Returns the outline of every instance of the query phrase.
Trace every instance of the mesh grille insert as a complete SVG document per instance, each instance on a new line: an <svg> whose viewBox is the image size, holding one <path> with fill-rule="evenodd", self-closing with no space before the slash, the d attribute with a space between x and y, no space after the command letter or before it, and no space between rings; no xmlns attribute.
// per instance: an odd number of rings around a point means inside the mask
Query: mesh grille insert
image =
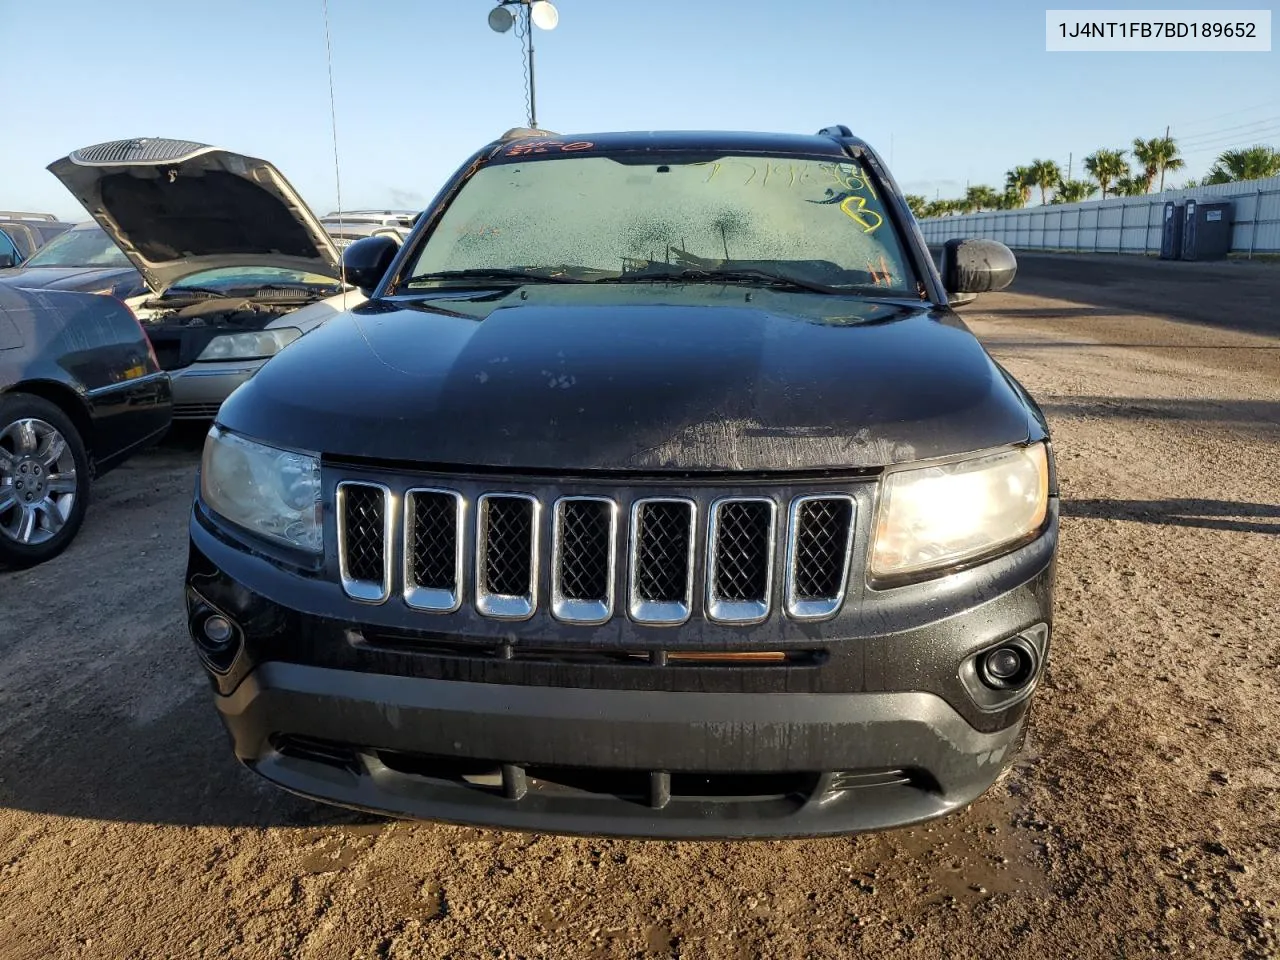
<svg viewBox="0 0 1280 960"><path fill-rule="evenodd" d="M533 502L523 498L497 495L484 499L482 586L485 592L501 596L525 596L531 593L532 575L531 559L533 530Z"/></svg>
<svg viewBox="0 0 1280 960"><path fill-rule="evenodd" d="M103 163L133 161L168 161L177 160L207 146L197 142L159 138L144 138L109 142L88 147L75 151L72 155L73 159L82 163Z"/></svg>
<svg viewBox="0 0 1280 960"><path fill-rule="evenodd" d="M848 560L849 533L852 516L852 502L843 498L808 499L797 507L794 564L794 596L800 600L832 599L840 596Z"/></svg>
<svg viewBox="0 0 1280 960"><path fill-rule="evenodd" d="M453 592L457 590L457 500L453 495L437 492L417 492L412 495L410 505L412 519L411 582L415 585Z"/></svg>
<svg viewBox="0 0 1280 960"><path fill-rule="evenodd" d="M771 561L770 536L772 504L761 501L731 501L720 505L717 515L717 528L715 545L715 580L712 593L715 598L731 602L768 602L769 566Z"/></svg>
<svg viewBox="0 0 1280 960"><path fill-rule="evenodd" d="M650 502L641 505L637 513L635 593L640 600L665 603L683 603L687 598L689 571L689 557L692 534L690 504L678 502Z"/></svg>
<svg viewBox="0 0 1280 960"><path fill-rule="evenodd" d="M568 600L607 601L609 597L609 583L611 543L611 503L597 500L566 500L561 504L558 533L559 565L557 572L560 594Z"/></svg>
<svg viewBox="0 0 1280 960"><path fill-rule="evenodd" d="M357 484L344 485L344 505L345 559L348 578L355 581L379 584L384 583L386 552L384 537L385 501L381 488Z"/></svg>

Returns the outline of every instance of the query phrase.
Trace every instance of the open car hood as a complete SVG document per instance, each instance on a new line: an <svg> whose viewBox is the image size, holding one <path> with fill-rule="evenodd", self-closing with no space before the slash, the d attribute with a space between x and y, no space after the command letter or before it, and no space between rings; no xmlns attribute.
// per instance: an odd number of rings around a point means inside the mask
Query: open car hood
<svg viewBox="0 0 1280 960"><path fill-rule="evenodd" d="M48 167L113 239L157 294L192 274L219 268L264 266L302 270L334 278L340 277L339 253L320 222L278 170L268 162L192 141L146 138L106 143L79 149Z"/></svg>

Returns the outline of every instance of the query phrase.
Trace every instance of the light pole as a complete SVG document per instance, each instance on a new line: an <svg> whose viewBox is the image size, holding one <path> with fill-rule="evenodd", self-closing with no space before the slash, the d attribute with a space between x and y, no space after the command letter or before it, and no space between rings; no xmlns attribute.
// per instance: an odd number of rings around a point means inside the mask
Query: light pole
<svg viewBox="0 0 1280 960"><path fill-rule="evenodd" d="M498 0L498 5L489 12L488 24L495 32L504 33L511 29L519 14L513 15L509 8L515 6L524 10L523 28L525 32L527 71L528 103L528 120L530 129L537 129L533 33L533 27L548 30L554 29L558 23L559 15L554 5L548 0Z"/></svg>

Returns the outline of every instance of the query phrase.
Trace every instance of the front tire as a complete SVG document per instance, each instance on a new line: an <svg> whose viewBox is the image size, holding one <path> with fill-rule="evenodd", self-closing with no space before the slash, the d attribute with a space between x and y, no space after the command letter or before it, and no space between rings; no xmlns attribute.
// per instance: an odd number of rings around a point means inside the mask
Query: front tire
<svg viewBox="0 0 1280 960"><path fill-rule="evenodd" d="M72 420L56 405L40 397L22 393L0 394L0 567L18 569L33 566L54 558L66 549L81 526L88 505L91 467L85 444Z"/></svg>

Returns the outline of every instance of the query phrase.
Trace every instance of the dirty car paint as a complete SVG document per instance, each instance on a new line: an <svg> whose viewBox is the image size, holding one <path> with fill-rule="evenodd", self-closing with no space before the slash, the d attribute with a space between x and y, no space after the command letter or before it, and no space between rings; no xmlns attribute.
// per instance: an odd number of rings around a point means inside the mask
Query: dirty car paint
<svg viewBox="0 0 1280 960"><path fill-rule="evenodd" d="M300 449L368 458L469 466L559 470L754 471L871 468L1026 441L1032 428L1025 405L975 339L949 312L921 302L802 296L701 286L583 287L523 290L466 302L369 303L335 320L283 353L224 405L219 420L230 429ZM340 381L367 384L367 389L333 392L323 385Z"/></svg>

